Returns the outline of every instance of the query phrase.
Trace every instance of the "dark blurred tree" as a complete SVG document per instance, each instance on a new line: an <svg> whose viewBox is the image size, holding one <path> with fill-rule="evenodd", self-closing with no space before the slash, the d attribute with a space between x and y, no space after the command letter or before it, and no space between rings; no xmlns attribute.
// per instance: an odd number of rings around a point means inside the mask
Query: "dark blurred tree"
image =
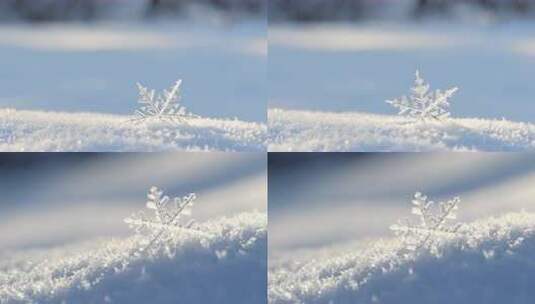
<svg viewBox="0 0 535 304"><path fill-rule="evenodd" d="M331 20L342 19L348 19L353 20L362 18L365 14L366 4L366 0L269 0L269 14L271 19L287 19L301 21Z"/></svg>
<svg viewBox="0 0 535 304"><path fill-rule="evenodd" d="M147 11L147 16L151 17L161 15L170 15L178 13L183 7L183 3L188 0L148 0Z"/></svg>
<svg viewBox="0 0 535 304"><path fill-rule="evenodd" d="M524 13L529 11L530 9L531 11L532 3L533 5L532 1L526 0L513 0L513 7L516 11Z"/></svg>
<svg viewBox="0 0 535 304"><path fill-rule="evenodd" d="M152 15L153 14L159 10L161 5L161 1L159 0L150 0L147 9L147 13L148 15Z"/></svg>
<svg viewBox="0 0 535 304"><path fill-rule="evenodd" d="M432 13L447 13L448 11L453 5L461 3L478 6L481 8L494 13L498 13L500 11L513 11L519 13L525 13L531 10L534 0L416 0L415 10L417 16L426 15Z"/></svg>
<svg viewBox="0 0 535 304"><path fill-rule="evenodd" d="M267 0L148 0L148 10L147 8L148 15L161 14L174 14L182 11L189 6L196 5L203 5L215 8L222 11L233 12L244 12L259 13L265 10L267 5Z"/></svg>
<svg viewBox="0 0 535 304"><path fill-rule="evenodd" d="M447 14L451 6L454 1L450 0L416 0L416 3L414 11L416 17L420 17L424 15L435 14Z"/></svg>
<svg viewBox="0 0 535 304"><path fill-rule="evenodd" d="M69 19L93 19L96 15L96 1L92 0L14 0L8 6L8 8L12 9L17 16L21 18L33 21L62 20Z"/></svg>

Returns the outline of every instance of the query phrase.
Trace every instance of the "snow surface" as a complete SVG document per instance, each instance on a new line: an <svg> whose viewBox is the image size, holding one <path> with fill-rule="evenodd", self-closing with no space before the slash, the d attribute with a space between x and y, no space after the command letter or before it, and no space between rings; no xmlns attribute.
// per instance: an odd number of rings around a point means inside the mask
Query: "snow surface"
<svg viewBox="0 0 535 304"><path fill-rule="evenodd" d="M251 212L205 222L198 225L198 231L179 230L168 243L140 255L133 254L138 248L141 240L139 235L124 239L100 240L72 246L44 251L30 251L8 254L0 260L0 303L245 303L249 304L266 303L267 269L267 216L263 213Z"/></svg>
<svg viewBox="0 0 535 304"><path fill-rule="evenodd" d="M398 151L527 151L535 148L535 124L497 120L458 118L454 118L441 122L437 121L417 122L412 119L393 115L381 115L353 112L339 113L270 109L268 113L269 141L269 151Z"/></svg>
<svg viewBox="0 0 535 304"><path fill-rule="evenodd" d="M230 120L203 118L193 118L188 120L187 124L175 125L158 121L150 121L143 124L135 124L130 121L135 117L118 115L85 113L67 113L5 109L0 109L0 151L153 151L170 150L193 151L264 151L267 129L264 124L234 120Z"/></svg>
<svg viewBox="0 0 535 304"><path fill-rule="evenodd" d="M304 262L300 261L285 263L269 269L269 301L276 304L289 303L364 303L523 303L531 303L535 292L530 286L535 278L535 265L532 261L535 249L535 214L522 212L479 220L463 226L455 237L439 239L440 254L433 255L426 248L414 253L408 253L397 239L382 239L374 241L364 247L345 253L319 258Z"/></svg>

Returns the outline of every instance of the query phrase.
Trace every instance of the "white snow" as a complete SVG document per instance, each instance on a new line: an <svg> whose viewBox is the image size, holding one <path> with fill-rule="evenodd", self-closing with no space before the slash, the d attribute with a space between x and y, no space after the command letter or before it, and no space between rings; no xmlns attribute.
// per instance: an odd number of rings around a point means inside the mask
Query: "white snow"
<svg viewBox="0 0 535 304"><path fill-rule="evenodd" d="M235 120L212 119L208 118L194 118L188 119L187 123L171 124L155 120L139 124L130 122L135 116L127 116L91 113L70 113L0 109L0 151L155 151L170 150L193 151L265 151L265 144L267 129L265 124Z"/></svg>
<svg viewBox="0 0 535 304"><path fill-rule="evenodd" d="M418 122L413 119L389 115L379 115L355 112L337 113L274 109L270 109L268 113L269 141L268 151L427 151L527 151L535 148L535 125L527 123L498 120L463 118L454 118L443 121L434 121Z"/></svg>
<svg viewBox="0 0 535 304"><path fill-rule="evenodd" d="M170 239L155 250L138 255L133 254L139 248L140 236L135 236L124 239L100 240L72 246L42 251L29 251L6 255L0 259L0 303L188 303L266 303L267 231L267 216L263 213L251 212L205 222L198 225L199 231L180 230Z"/></svg>
<svg viewBox="0 0 535 304"><path fill-rule="evenodd" d="M457 237L439 239L439 254L432 254L426 249L422 249L415 253L407 253L398 239L377 240L350 252L333 254L304 262L300 261L277 265L269 270L269 301L274 304L289 303L338 303L414 303L530 303L535 295L534 289L529 287L535 278L535 264L532 262L535 250L535 213L508 213L499 217L479 220L463 226L458 232Z"/></svg>

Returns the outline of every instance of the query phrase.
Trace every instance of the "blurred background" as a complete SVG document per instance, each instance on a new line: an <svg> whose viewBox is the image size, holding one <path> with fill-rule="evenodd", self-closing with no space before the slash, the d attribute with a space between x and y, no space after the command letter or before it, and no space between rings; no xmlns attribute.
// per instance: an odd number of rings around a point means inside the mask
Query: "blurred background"
<svg viewBox="0 0 535 304"><path fill-rule="evenodd" d="M13 250L45 248L81 242L97 238L132 236L133 231L122 221L134 212L145 210L146 195L151 186L159 186L169 197L184 196L194 191L198 197L192 211L192 218L199 222L256 210L264 213L267 208L267 178L265 153L185 153L119 153L4 153L0 154L0 191L2 195L0 202L0 257L4 252Z"/></svg>
<svg viewBox="0 0 535 304"><path fill-rule="evenodd" d="M507 212L535 211L534 199L535 195L535 154L495 153L348 153L270 153L268 161L269 231L269 263L276 264L290 259L301 260L309 256L317 257L332 251L352 251L379 237L394 237L389 227L400 219L419 220L411 214L411 201L415 192L422 192L434 201L441 201L460 196L461 200L458 212L458 221L467 222L492 216L499 216Z"/></svg>
<svg viewBox="0 0 535 304"><path fill-rule="evenodd" d="M462 18L463 14L471 12L481 16L485 15L489 18L515 18L520 16L525 17L530 16L535 8L535 1L531 0L274 0L269 2L271 20L289 20L303 22L322 20L338 20L342 19L351 20L382 19L413 19L434 17L449 18Z"/></svg>
<svg viewBox="0 0 535 304"><path fill-rule="evenodd" d="M2 17L6 19L17 19L33 21L72 20L83 20L106 19L119 17L140 18L161 15L173 16L190 14L197 9L206 9L214 11L220 11L230 15L245 13L255 15L264 13L266 9L266 2L258 0L4 0L0 6L2 10Z"/></svg>
<svg viewBox="0 0 535 304"><path fill-rule="evenodd" d="M451 109L453 116L461 117L502 118L518 121L535 122L535 87L531 85L535 68L535 1L531 0L272 0L269 7L269 106L290 109L301 109L325 111L350 111L392 114L397 113L383 101L408 94L417 68L433 88L444 89L459 85L460 91L453 97Z"/></svg>
<svg viewBox="0 0 535 304"><path fill-rule="evenodd" d="M2 0L0 4L0 69L0 107L22 109L123 114L132 114L137 107L137 82L158 90L167 88L180 78L184 80L182 102L191 111L202 116L240 119L250 121L264 121L267 96L266 79L267 43L266 0Z"/></svg>

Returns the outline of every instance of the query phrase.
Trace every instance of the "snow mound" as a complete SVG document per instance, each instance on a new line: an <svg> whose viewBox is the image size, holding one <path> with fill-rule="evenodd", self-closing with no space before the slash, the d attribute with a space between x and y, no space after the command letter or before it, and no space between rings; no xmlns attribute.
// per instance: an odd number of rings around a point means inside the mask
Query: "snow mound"
<svg viewBox="0 0 535 304"><path fill-rule="evenodd" d="M200 224L197 231L182 231L176 235L157 251L138 255L133 254L139 247L139 240L137 236L126 239L93 242L87 245L37 253L15 254L17 258L3 259L0 263L0 303L245 303L249 304L266 303L267 267L267 215L259 213L243 213L230 218L224 218ZM78 254L72 254L73 250L78 250Z"/></svg>
<svg viewBox="0 0 535 304"><path fill-rule="evenodd" d="M426 248L415 252L407 251L398 240L379 240L359 251L303 263L296 263L280 266L271 270L269 274L269 295L270 303L340 303L411 303L416 304L423 303L532 303L535 291L531 286L535 278L535 214L527 213L511 213L500 217L481 220L463 226L455 237L440 239L439 244L439 254L432 254Z"/></svg>
<svg viewBox="0 0 535 304"><path fill-rule="evenodd" d="M266 151L265 144L267 129L264 124L234 120L229 120L202 118L190 118L187 123L176 126L160 121L149 121L142 124L136 124L129 122L134 116L125 116L89 113L69 113L30 111L7 109L0 109L0 151L163 151L170 150L193 151Z"/></svg>
<svg viewBox="0 0 535 304"><path fill-rule="evenodd" d="M526 123L497 120L473 119L450 119L443 121L416 121L412 119L398 116L379 115L354 112L350 113L336 113L270 109L268 113L269 141L269 151L421 151L523 151L535 149L535 125Z"/></svg>

